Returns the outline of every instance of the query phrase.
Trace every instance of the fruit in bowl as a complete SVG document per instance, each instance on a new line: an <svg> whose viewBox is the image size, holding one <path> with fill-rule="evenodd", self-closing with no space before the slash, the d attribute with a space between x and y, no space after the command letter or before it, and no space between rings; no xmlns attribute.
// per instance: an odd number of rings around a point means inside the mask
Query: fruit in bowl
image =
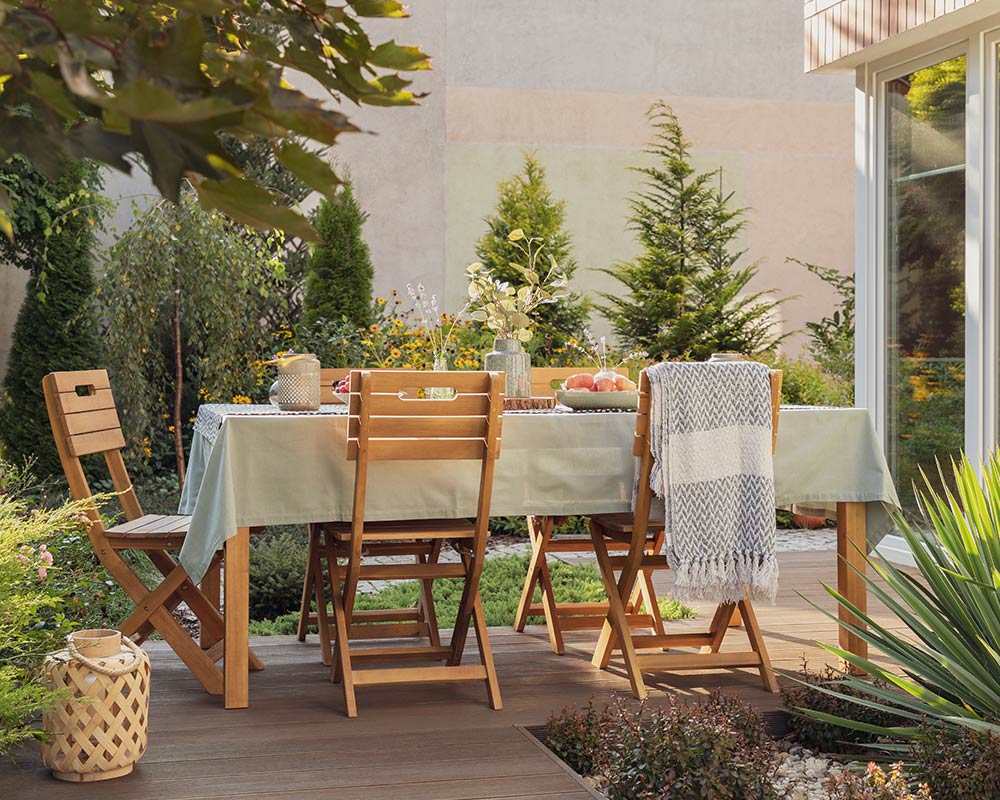
<svg viewBox="0 0 1000 800"><path fill-rule="evenodd" d="M350 392L350 376L347 375L335 384L333 388L333 391L335 399L343 403L347 403L347 397Z"/></svg>
<svg viewBox="0 0 1000 800"><path fill-rule="evenodd" d="M611 392L620 391L636 391L636 384L625 375L621 375L613 372L600 372L596 376L589 373L579 373L569 376L564 383L564 388L569 391Z"/></svg>

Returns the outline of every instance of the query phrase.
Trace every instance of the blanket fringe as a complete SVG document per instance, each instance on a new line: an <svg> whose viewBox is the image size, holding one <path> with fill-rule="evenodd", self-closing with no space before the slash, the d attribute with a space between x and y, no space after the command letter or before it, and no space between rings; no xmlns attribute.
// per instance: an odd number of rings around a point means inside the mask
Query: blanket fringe
<svg viewBox="0 0 1000 800"><path fill-rule="evenodd" d="M778 588L778 565L776 556L745 552L735 554L731 557L683 559L671 559L674 569L674 584L670 596L681 601L704 601L716 603L735 603L744 599L745 593L752 600L765 600L774 603Z"/></svg>

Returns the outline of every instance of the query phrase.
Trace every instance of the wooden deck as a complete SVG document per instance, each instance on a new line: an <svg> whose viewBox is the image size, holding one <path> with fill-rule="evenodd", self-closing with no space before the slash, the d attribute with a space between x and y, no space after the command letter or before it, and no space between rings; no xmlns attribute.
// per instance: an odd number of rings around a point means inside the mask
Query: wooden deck
<svg viewBox="0 0 1000 800"><path fill-rule="evenodd" d="M250 676L250 710L224 711L219 697L209 697L161 643L152 643L153 685L149 750L131 776L103 783L67 784L48 777L33 746L11 763L0 763L0 797L4 800L120 799L125 800L168 800L220 798L272 798L312 800L428 800L472 798L568 799L593 797L519 727L543 724L550 712L596 697L600 701L627 695L628 682L620 671L602 672L590 666L590 652L596 633L568 633L566 656L552 655L544 629L536 625L523 634L500 628L490 630L504 701L504 711L489 710L484 686L463 684L360 688L358 720L344 717L340 689L329 682L314 635L306 645L289 636L257 639L252 644L268 668ZM816 668L830 659L814 641L837 642L836 625L807 603L807 598L834 609L818 581L835 582L834 554L828 551L781 554L781 593L775 606L760 604L757 610L777 669L795 669L804 654ZM662 701L668 692L694 698L720 686L765 710L780 708L780 698L762 691L758 674L748 669L650 676L651 702ZM733 630L730 645L742 646L742 631ZM707 608L698 620L671 625L706 625ZM466 652L474 664L476 647L471 641ZM876 604L876 616L891 621ZM666 573L657 573L658 580L670 581Z"/></svg>

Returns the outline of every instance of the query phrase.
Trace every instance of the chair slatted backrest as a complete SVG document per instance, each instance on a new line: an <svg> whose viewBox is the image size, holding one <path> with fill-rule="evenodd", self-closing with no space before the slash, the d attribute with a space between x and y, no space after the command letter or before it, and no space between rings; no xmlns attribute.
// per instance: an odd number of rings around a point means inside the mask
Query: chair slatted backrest
<svg viewBox="0 0 1000 800"><path fill-rule="evenodd" d="M344 378L348 376L352 372L352 368L322 368L320 371L320 403L328 405L340 402L335 396L334 391L334 387ZM416 390L411 386L406 389L407 394L415 394Z"/></svg>
<svg viewBox="0 0 1000 800"><path fill-rule="evenodd" d="M80 459L86 455L103 454L115 489L127 519L132 520L142 516L142 511L135 494L122 457L125 441L106 370L87 370L83 371L49 373L43 379L43 389L49 418L58 453L73 497L77 501L88 499L92 496ZM100 523L98 511L94 509L87 514L96 522Z"/></svg>
<svg viewBox="0 0 1000 800"><path fill-rule="evenodd" d="M470 460L495 459L499 455L503 390L499 373L473 372L440 372L355 370L351 374L351 389L349 413L348 457L355 461L362 452L369 461L394 460ZM434 398L433 389L453 390L454 396L447 399ZM415 389L424 391L425 397L418 397Z"/></svg>
<svg viewBox="0 0 1000 800"><path fill-rule="evenodd" d="M594 367L531 367L531 395L535 397L554 397L556 388L551 385L555 381L563 382L570 376L581 373L596 372ZM612 370L618 374L628 376L628 367L621 366Z"/></svg>

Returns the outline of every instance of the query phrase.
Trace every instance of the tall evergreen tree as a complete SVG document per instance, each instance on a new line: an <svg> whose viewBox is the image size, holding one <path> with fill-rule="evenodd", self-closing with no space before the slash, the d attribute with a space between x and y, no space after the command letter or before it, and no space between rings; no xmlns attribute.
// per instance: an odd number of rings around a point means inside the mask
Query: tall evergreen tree
<svg viewBox="0 0 1000 800"><path fill-rule="evenodd" d="M654 358L684 354L688 349L669 336L672 329L689 327L687 319L692 313L692 285L702 266L703 234L707 226L711 175L698 173L691 163L690 146L673 111L664 102L656 102L646 114L655 130L653 138L643 151L657 159L658 164L631 168L645 177L641 188L630 200L630 228L634 230L643 249L641 255L629 262L620 262L604 271L625 285L628 293L601 293L608 304L601 309L623 346L644 349Z"/></svg>
<svg viewBox="0 0 1000 800"><path fill-rule="evenodd" d="M368 326L372 320L372 284L374 273L368 246L362 237L362 227L367 216L356 199L350 182L345 182L334 201L322 200L314 223L321 240L313 248L308 264L306 276L303 320L307 329L320 320L338 321L345 319L359 326Z"/></svg>
<svg viewBox="0 0 1000 800"><path fill-rule="evenodd" d="M59 181L52 183L23 161L12 160L0 167L0 183L21 198L14 218L15 238L0 251L5 258L30 271L26 294L15 324L0 407L0 437L7 457L16 459L35 458L35 473L43 477L62 473L48 420L40 381L47 372L96 368L102 365L103 358L94 310L93 252L95 245L95 218L102 208L91 192L99 186L95 166L82 161L69 164ZM39 204L31 207L22 199L31 197Z"/></svg>
<svg viewBox="0 0 1000 800"><path fill-rule="evenodd" d="M524 284L524 277L509 264L523 261L523 255L507 237L512 230L522 229L527 236L541 238L545 244L544 253L553 258L570 279L578 266L572 255L572 239L565 227L565 201L554 199L546 182L544 167L532 154L525 152L523 158L523 172L498 184L498 199L495 213L485 218L488 229L476 245L477 260L501 279L517 286ZM572 292L557 302L541 306L535 313L535 334L526 347L533 353L563 346L569 338L581 338L588 321L591 304L578 292Z"/></svg>
<svg viewBox="0 0 1000 800"><path fill-rule="evenodd" d="M757 262L740 267L747 250L738 248L746 223L747 208L732 208L733 193L723 191L721 169L700 173L692 164L690 146L672 109L661 101L653 104L647 115L656 132L644 151L658 160L655 165L632 168L645 177L641 188L630 200L630 227L635 231L643 250L635 260L615 264L604 271L625 285L627 293L601 293L607 304L601 308L623 345L647 351L654 358L707 358L712 352L735 351L751 355L773 347L781 338L773 335L773 312L782 301L768 300L764 293L742 294L757 272Z"/></svg>
<svg viewBox="0 0 1000 800"><path fill-rule="evenodd" d="M786 298L773 300L764 292L747 292L748 285L758 273L759 260L742 266L748 248L740 248L740 240L748 222L746 208L732 206L733 193L723 189L720 169L715 174L718 184L709 192L705 207L707 214L705 230L703 234L704 251L699 257L702 266L691 282L689 313L684 314L670 329L667 343L672 352L687 352L694 360L705 360L716 352L737 352L750 356L773 349L785 337L775 334L776 312Z"/></svg>

